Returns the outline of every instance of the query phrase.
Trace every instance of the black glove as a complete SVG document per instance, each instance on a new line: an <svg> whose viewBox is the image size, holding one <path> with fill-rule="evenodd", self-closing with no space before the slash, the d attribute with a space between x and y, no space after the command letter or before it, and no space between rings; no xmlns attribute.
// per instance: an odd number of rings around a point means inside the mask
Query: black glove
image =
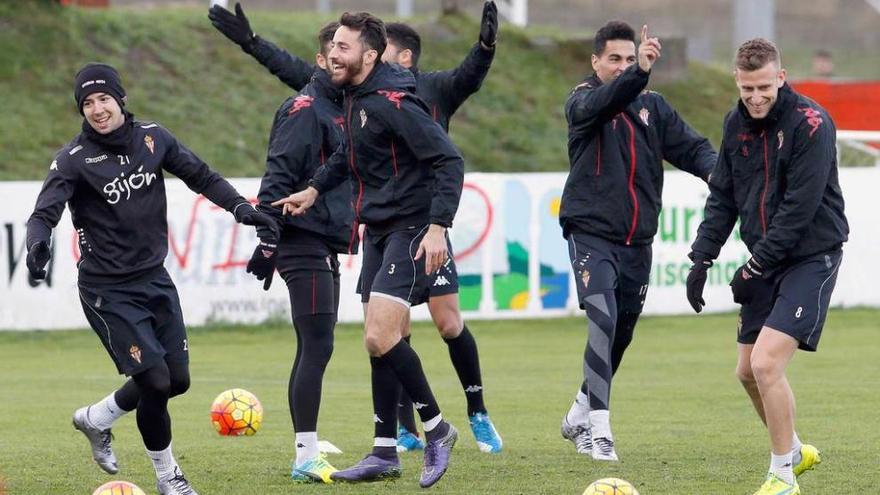
<svg viewBox="0 0 880 495"><path fill-rule="evenodd" d="M688 301L696 313L700 313L705 304L703 297L703 292L707 277L707 271L713 265L712 261L697 253L690 253L689 257L694 262L686 279L686 292Z"/></svg>
<svg viewBox="0 0 880 495"><path fill-rule="evenodd" d="M753 257L743 265L737 269L730 283L734 302L741 304L748 304L752 300L758 284L764 276L765 272L763 268Z"/></svg>
<svg viewBox="0 0 880 495"><path fill-rule="evenodd" d="M26 264L32 279L37 280L45 279L47 274L45 268L50 258L51 254L48 244L44 241L38 241L29 248L26 259Z"/></svg>
<svg viewBox="0 0 880 495"><path fill-rule="evenodd" d="M246 225L253 226L262 226L268 228L271 232L271 238L276 239L280 238L280 229L276 220L272 217L255 209L250 203L242 203L234 208L234 215L236 222Z"/></svg>
<svg viewBox="0 0 880 495"><path fill-rule="evenodd" d="M240 3L236 2L234 15L226 9L216 4L210 8L208 16L213 26L231 40L240 46L245 52L250 53L255 37L248 20L244 13Z"/></svg>
<svg viewBox="0 0 880 495"><path fill-rule="evenodd" d="M491 0L484 3L479 40L483 46L490 48L494 47L496 42L496 37L498 29L497 8L494 1Z"/></svg>
<svg viewBox="0 0 880 495"><path fill-rule="evenodd" d="M261 240L259 244L255 249L253 254L246 267L246 271L255 275L257 279L261 281L265 280L263 287L264 290L268 291L271 285L275 271L277 256L277 241L271 241Z"/></svg>

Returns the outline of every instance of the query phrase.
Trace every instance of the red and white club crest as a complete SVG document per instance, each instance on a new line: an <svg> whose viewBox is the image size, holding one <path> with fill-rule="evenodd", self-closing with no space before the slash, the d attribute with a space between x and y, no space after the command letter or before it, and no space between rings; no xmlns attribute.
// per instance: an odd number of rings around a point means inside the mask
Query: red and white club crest
<svg viewBox="0 0 880 495"><path fill-rule="evenodd" d="M154 148L155 146L153 138L149 135L144 136L144 142L151 154L154 154Z"/></svg>
<svg viewBox="0 0 880 495"><path fill-rule="evenodd" d="M647 109L643 107L639 112L639 116L642 122L647 126L649 126L649 121L650 113Z"/></svg>

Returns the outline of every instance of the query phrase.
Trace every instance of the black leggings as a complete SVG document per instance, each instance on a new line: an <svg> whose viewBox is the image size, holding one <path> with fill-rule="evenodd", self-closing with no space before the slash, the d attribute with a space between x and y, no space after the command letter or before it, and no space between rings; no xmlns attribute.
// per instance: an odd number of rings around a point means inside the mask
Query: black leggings
<svg viewBox="0 0 880 495"><path fill-rule="evenodd" d="M170 362L161 361L156 365L130 378L115 394L115 398L120 408L127 411L137 409L136 415L138 428L142 436L145 447L151 451L161 451L171 444L171 422L167 407L169 398L185 393L190 385L188 362Z"/></svg>

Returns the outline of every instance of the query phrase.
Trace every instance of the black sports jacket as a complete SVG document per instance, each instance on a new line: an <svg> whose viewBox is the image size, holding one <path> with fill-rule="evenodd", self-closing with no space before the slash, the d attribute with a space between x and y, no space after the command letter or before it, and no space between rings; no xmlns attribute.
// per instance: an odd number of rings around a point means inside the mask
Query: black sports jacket
<svg viewBox="0 0 880 495"><path fill-rule="evenodd" d="M849 229L844 212L844 202L838 180L835 125L826 111L813 101L795 92L787 84L778 92L778 98L766 118L754 120L741 102L726 116L720 158L709 182L710 194L706 202L705 217L698 230L698 236L692 246L693 251L710 259L716 258L739 217L741 237L758 263L766 269L773 269L784 263L835 249L847 240Z"/></svg>
<svg viewBox="0 0 880 495"><path fill-rule="evenodd" d="M271 206L271 202L306 188L307 183L319 166L324 164L341 143L343 138L342 92L332 85L328 75L323 71L315 71L310 83L304 87L299 95L287 99L276 112L270 136L266 167L258 196L260 202L258 209L276 218L280 227L288 226L291 230L303 230L315 235L325 242L336 253L357 252L357 243L351 232L354 218L350 201L350 184L343 184L321 195L311 209L303 216L283 216L280 209ZM258 229L262 237L267 229Z"/></svg>
<svg viewBox="0 0 880 495"><path fill-rule="evenodd" d="M82 256L78 264L80 282L97 284L118 283L136 278L162 265L168 252L167 211L164 177L166 171L182 179L190 189L230 212L247 202L229 183L175 138L169 131L158 124L135 121L128 149L124 154L113 153L91 141L82 132L56 154L27 225L28 247L39 241L49 242L52 230L60 219L67 202L70 209L73 223L78 233Z"/></svg>
<svg viewBox="0 0 880 495"><path fill-rule="evenodd" d="M468 97L479 90L489 70L495 54L495 49L484 50L478 41L471 49L460 65L454 69L443 71L422 72L414 67L410 69L416 76L416 93L428 106L430 115L448 132L449 120ZM257 35L254 41L252 55L255 59L288 86L299 92L317 68Z"/></svg>
<svg viewBox="0 0 880 495"><path fill-rule="evenodd" d="M413 94L415 83L412 73L397 65L378 63L364 82L359 85L346 88L343 107L346 133L342 144L308 183L324 194L351 176L352 194L356 220L378 234L430 223L450 227L457 210L463 185L463 160L445 132L429 115L423 102Z"/></svg>
<svg viewBox="0 0 880 495"><path fill-rule="evenodd" d="M564 109L569 127L568 150L571 169L563 191L560 214L560 223L566 238L571 231L587 233L623 245L646 245L651 243L657 230L663 182L663 160L704 180L708 178L717 158L708 140L696 133L658 93L644 90L650 75L634 64L616 79L604 85L595 74L573 89Z"/></svg>

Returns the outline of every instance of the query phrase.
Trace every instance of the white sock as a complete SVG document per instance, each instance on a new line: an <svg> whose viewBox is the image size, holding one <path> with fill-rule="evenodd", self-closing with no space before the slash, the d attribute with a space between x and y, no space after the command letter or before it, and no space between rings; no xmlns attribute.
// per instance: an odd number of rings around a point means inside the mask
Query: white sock
<svg viewBox="0 0 880 495"><path fill-rule="evenodd" d="M566 416L568 423L572 425L583 424L589 425L589 415L590 411L589 404L589 397L580 390L579 389L576 398Z"/></svg>
<svg viewBox="0 0 880 495"><path fill-rule="evenodd" d="M296 452L296 465L300 466L309 459L316 457L320 454L318 447L318 437L316 432L298 432L295 434Z"/></svg>
<svg viewBox="0 0 880 495"><path fill-rule="evenodd" d="M435 428L442 422L442 416L443 415L439 414L431 419L423 423L423 429L426 433L433 430Z"/></svg>
<svg viewBox="0 0 880 495"><path fill-rule="evenodd" d="M120 408L115 401L115 392L109 395L102 400L94 404L87 409L87 418L89 423L96 428L100 430L105 430L112 427L113 423L128 412Z"/></svg>
<svg viewBox="0 0 880 495"><path fill-rule="evenodd" d="M605 438L613 440L610 425L610 412L607 410L593 410L589 412L589 421L591 426L592 438Z"/></svg>
<svg viewBox="0 0 880 495"><path fill-rule="evenodd" d="M803 445L796 432L793 432L792 443L792 452L795 453L799 453L802 446Z"/></svg>
<svg viewBox="0 0 880 495"><path fill-rule="evenodd" d="M154 451L146 450L153 463L158 480L167 480L175 476L175 470L178 466L177 462L173 455L171 444L165 449L160 451Z"/></svg>
<svg viewBox="0 0 880 495"><path fill-rule="evenodd" d="M794 482L794 475L792 469L792 453L790 452L781 455L777 455L771 452L771 462L769 471L787 483L792 485Z"/></svg>
<svg viewBox="0 0 880 495"><path fill-rule="evenodd" d="M374 437L374 442L373 447L387 447L396 448L397 444L397 439L393 438L383 437Z"/></svg>

